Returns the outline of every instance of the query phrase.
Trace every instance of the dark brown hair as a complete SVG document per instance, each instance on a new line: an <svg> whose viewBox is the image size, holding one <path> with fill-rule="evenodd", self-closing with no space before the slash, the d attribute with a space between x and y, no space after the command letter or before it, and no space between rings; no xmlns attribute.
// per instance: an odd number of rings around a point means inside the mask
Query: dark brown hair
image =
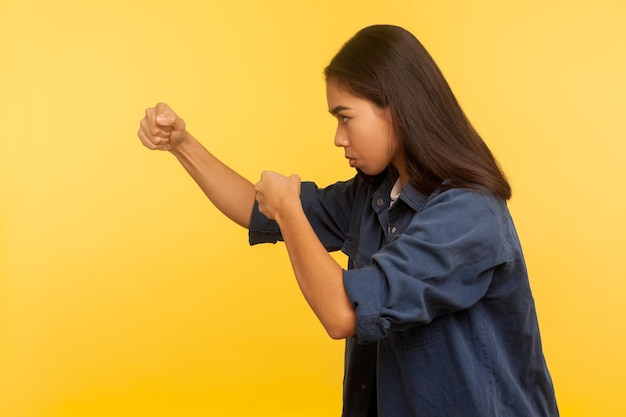
<svg viewBox="0 0 626 417"><path fill-rule="evenodd" d="M468 188L491 192L506 200L511 197L510 185L490 150L468 120L440 70L430 55L414 35L400 27L388 25L376 25L362 29L346 43L331 61L324 71L326 80L334 79L352 94L369 100L379 107L391 109L393 125L412 185L422 192L429 194L438 188Z"/></svg>

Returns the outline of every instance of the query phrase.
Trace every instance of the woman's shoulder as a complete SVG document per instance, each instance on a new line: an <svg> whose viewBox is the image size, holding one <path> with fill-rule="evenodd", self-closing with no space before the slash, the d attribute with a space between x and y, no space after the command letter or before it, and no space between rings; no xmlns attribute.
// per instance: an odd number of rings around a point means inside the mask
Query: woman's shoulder
<svg viewBox="0 0 626 417"><path fill-rule="evenodd" d="M441 187L426 197L424 208L433 207L439 205L444 205L451 208L457 208L460 213L465 213L469 214L478 211L483 211L487 210L498 217L500 217L508 212L506 201L493 193L474 189L464 188Z"/></svg>

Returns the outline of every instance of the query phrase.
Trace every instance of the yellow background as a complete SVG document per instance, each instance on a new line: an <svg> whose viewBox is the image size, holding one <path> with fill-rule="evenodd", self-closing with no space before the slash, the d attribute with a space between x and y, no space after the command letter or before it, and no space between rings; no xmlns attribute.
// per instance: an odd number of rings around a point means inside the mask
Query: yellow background
<svg viewBox="0 0 626 417"><path fill-rule="evenodd" d="M263 168L297 174L323 185L352 175L340 151L332 145L334 122L327 114L321 70L343 42L361 27L375 23L398 23L415 33L435 57L473 123L493 149L512 181L514 196L510 204L525 248L547 356L563 416L624 416L626 316L626 163L626 6L622 0L438 1L190 1L68 1L0 0L0 415L4 417L133 416L333 416L340 411L343 342L329 340L300 296L282 245L248 248L246 231L228 222L208 202L171 155L144 150L135 134L144 109L162 100L171 104L208 148L254 182Z"/></svg>

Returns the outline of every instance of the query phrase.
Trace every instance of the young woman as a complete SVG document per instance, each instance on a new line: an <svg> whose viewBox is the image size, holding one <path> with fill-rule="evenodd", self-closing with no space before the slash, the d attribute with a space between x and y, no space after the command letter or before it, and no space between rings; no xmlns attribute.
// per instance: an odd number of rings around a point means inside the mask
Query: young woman
<svg viewBox="0 0 626 417"><path fill-rule="evenodd" d="M284 240L296 278L306 300L332 338L346 340L343 416L419 417L558 416L558 412L552 383L543 355L536 314L521 247L506 202L512 196L509 184L487 146L466 118L435 62L412 34L397 26L377 25L362 29L342 47L325 71L329 112L339 121L334 141L357 172L356 177L321 189L298 178L265 171L255 186L220 162L186 131L185 123L164 103L146 111L138 136L149 149L167 150L174 154L216 206L231 219L249 230L250 244ZM350 259L344 270L327 252L341 249Z"/></svg>

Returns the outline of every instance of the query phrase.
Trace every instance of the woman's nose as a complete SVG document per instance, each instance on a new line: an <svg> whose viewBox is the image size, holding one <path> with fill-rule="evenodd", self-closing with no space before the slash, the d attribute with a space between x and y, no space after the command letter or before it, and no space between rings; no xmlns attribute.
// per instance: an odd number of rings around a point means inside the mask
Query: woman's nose
<svg viewBox="0 0 626 417"><path fill-rule="evenodd" d="M337 129L335 134L334 141L334 145L338 147L344 147L348 146L349 142L348 138L345 134L341 129Z"/></svg>

